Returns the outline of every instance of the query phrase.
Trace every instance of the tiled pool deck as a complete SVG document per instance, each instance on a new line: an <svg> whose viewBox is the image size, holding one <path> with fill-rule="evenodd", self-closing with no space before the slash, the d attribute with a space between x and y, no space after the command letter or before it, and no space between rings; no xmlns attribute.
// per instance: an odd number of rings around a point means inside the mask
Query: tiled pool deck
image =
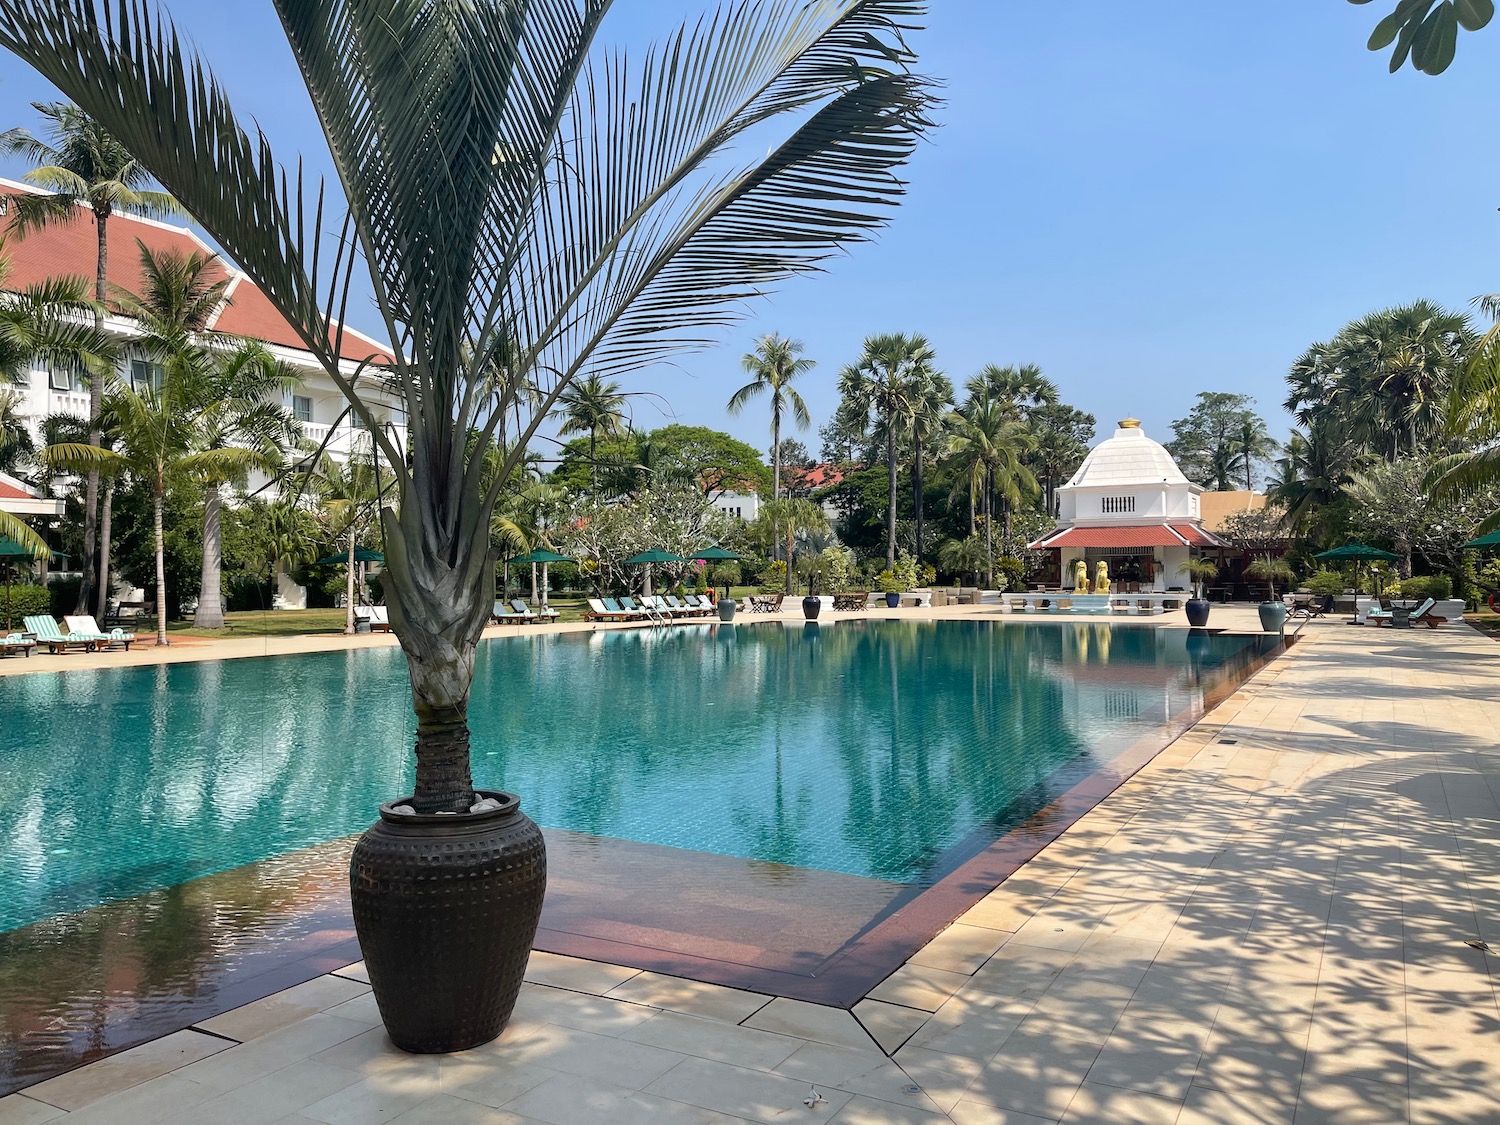
<svg viewBox="0 0 1500 1125"><path fill-rule="evenodd" d="M78 1125L403 1122L589 1125L808 1121L1036 1125L1040 1122L1500 1122L1500 1018L1494 980L1497 958L1465 943L1500 942L1500 673L1500 648L1465 627L1395 632L1312 623L1298 646L1229 698L848 1012L589 961L535 954L514 1023L495 1044L454 1057L410 1057L387 1046L357 965L0 1099L0 1125L56 1120Z"/></svg>

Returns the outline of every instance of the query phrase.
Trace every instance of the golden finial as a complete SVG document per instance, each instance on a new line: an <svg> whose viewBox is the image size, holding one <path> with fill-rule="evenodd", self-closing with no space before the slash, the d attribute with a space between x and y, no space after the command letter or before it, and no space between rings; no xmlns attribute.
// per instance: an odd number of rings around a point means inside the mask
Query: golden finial
<svg viewBox="0 0 1500 1125"><path fill-rule="evenodd" d="M1140 429L1141 423L1138 419L1132 418L1128 418L1117 423L1120 429Z"/></svg>

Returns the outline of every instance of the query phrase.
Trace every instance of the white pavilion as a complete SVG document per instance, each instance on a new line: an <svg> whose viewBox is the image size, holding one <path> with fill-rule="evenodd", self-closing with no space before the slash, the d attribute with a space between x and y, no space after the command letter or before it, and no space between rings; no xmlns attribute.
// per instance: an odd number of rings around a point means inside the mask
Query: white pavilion
<svg viewBox="0 0 1500 1125"><path fill-rule="evenodd" d="M1075 561L1084 560L1091 580L1100 561L1107 562L1113 587L1121 592L1164 592L1190 589L1190 581L1179 570L1195 548L1218 548L1225 544L1204 527L1199 497L1206 490L1183 475L1169 451L1145 434L1137 419L1122 420L1113 436L1095 446L1067 484L1059 488L1059 527L1029 546L1054 552L1055 573L1063 586L1071 585Z"/></svg>

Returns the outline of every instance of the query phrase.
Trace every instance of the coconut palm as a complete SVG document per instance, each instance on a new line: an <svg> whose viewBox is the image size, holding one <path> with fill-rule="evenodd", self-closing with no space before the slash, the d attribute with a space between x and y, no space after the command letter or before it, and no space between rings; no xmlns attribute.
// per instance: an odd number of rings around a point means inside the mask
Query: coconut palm
<svg viewBox="0 0 1500 1125"><path fill-rule="evenodd" d="M1060 398L1057 385L1044 376L1040 367L1034 364L1000 366L989 363L966 385L970 391L1008 404L1008 412L1018 419L1028 417L1031 411L1040 407L1058 405Z"/></svg>
<svg viewBox="0 0 1500 1125"><path fill-rule="evenodd" d="M773 473L773 500L781 499L781 429L783 415L789 411L797 428L804 431L812 425L810 415L804 400L791 384L797 377L817 366L815 361L800 357L804 349L803 343L770 333L757 340L754 351L742 356L742 366L753 380L736 391L726 404L730 416L738 415L749 401L764 392L770 396Z"/></svg>
<svg viewBox="0 0 1500 1125"><path fill-rule="evenodd" d="M367 453L355 452L342 460L324 451L301 465L297 483L311 498L328 540L342 543L346 554L345 635L355 634L356 577L358 570L356 553L360 539L366 537L378 526L383 495L391 480L391 475L383 472L377 458Z"/></svg>
<svg viewBox="0 0 1500 1125"><path fill-rule="evenodd" d="M626 397L617 382L606 380L597 374L592 374L575 382L558 395L559 413L563 420L558 429L559 435L564 437L581 434L588 435L592 488L597 492L598 486L597 443L600 437L615 438L623 436L627 427L627 417L624 407Z"/></svg>
<svg viewBox="0 0 1500 1125"><path fill-rule="evenodd" d="M894 569L896 558L898 440L908 421L917 411L923 385L923 372L932 368L934 352L924 336L892 333L869 336L865 341L860 359L842 368L839 378L839 388L842 401L852 414L874 422L877 432L883 434L888 484L887 524L887 569Z"/></svg>
<svg viewBox="0 0 1500 1125"><path fill-rule="evenodd" d="M805 499L782 499L767 503L761 508L760 519L765 521L770 529L772 540L784 547L786 568L785 594L793 593L794 548L798 537L826 533L829 529L827 515L818 503Z"/></svg>
<svg viewBox="0 0 1500 1125"><path fill-rule="evenodd" d="M489 520L502 485L533 435L581 371L609 378L693 346L779 280L808 271L882 225L903 188L897 176L928 126L931 84L913 73L904 34L926 6L917 0L732 0L638 59L596 45L612 6L604 0L442 0L273 0L321 124L349 213L343 225L324 230L325 195L284 177L268 138L246 135L216 79L147 0L96 5L78 0L0 0L0 42L107 126L170 190L262 290L363 418L372 412L367 388L341 359L345 277L362 262L390 337L390 355L369 354L403 393L411 450L384 431L373 434L394 477L394 504L383 509L391 622L408 658L417 719L416 811L466 811L473 802L467 711L476 645L492 607L495 568ZM485 372L501 349L512 349L512 370L543 395L494 482L482 490L483 461L515 389L490 402Z"/></svg>
<svg viewBox="0 0 1500 1125"><path fill-rule="evenodd" d="M912 392L907 400L909 412L905 420L905 428L912 442L912 477L915 523L914 557L920 562L924 556L925 491L924 474L927 455L938 452L947 435L949 408L953 405L954 391L951 381L932 366L933 356L930 352L920 358L912 370Z"/></svg>
<svg viewBox="0 0 1500 1125"><path fill-rule="evenodd" d="M178 399L193 433L191 446L200 450L224 450L223 456L202 463L193 477L204 493L203 550L195 628L223 628L221 523L224 485L244 482L251 469L272 472L281 465L285 451L296 444L300 429L289 411L279 404L283 393L296 380L291 369L259 342L211 336L204 329L223 300L230 279L212 254L157 253L138 243L144 285L140 295L116 290L116 302L122 311L136 320L142 334L135 345L162 368L164 378L178 384L182 392ZM101 540L108 543L108 522L101 519Z"/></svg>
<svg viewBox="0 0 1500 1125"><path fill-rule="evenodd" d="M1246 410L1239 420L1237 430L1234 436L1234 446L1237 456L1242 460L1246 491L1254 491L1254 467L1257 462L1269 461L1280 452L1280 443L1270 436L1264 419L1252 412Z"/></svg>
<svg viewBox="0 0 1500 1125"><path fill-rule="evenodd" d="M996 501L1004 506L1008 532L1011 513L1039 489L1035 478L1023 460L1035 442L1026 424L1016 419L1007 401L990 396L986 382L978 378L968 383L969 397L961 407L949 415L950 451L958 471L956 488L968 488L972 531L977 507L983 513L987 583L993 586L993 533Z"/></svg>
<svg viewBox="0 0 1500 1125"><path fill-rule="evenodd" d="M0 388L0 471L14 473L20 470L23 463L28 461L35 448L30 429L22 410L22 400L16 392L7 388Z"/></svg>
<svg viewBox="0 0 1500 1125"><path fill-rule="evenodd" d="M151 175L100 121L71 103L32 103L47 123L48 140L41 140L19 126L0 135L0 152L22 155L37 165L24 177L50 194L12 196L14 212L8 227L21 235L50 223L74 221L82 207L91 211L96 228L95 327L102 330L105 302L108 295L108 222L115 210L161 218L182 212L170 194L150 189ZM96 539L100 479L98 465L90 465L87 474L84 508L84 556L77 612L87 612ZM106 379L89 378L91 419L97 421L100 415ZM90 444L101 445L102 433L96 424L90 435ZM101 580L101 600L107 592L107 580Z"/></svg>

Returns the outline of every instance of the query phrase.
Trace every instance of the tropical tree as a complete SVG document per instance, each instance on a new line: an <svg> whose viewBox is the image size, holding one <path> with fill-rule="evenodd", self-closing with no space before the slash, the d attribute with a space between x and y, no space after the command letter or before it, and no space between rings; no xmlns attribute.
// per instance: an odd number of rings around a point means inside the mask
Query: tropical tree
<svg viewBox="0 0 1500 1125"><path fill-rule="evenodd" d="M1048 517L1057 515L1057 489L1068 480L1083 462L1092 443L1097 422L1095 416L1063 403L1040 405L1028 411L1028 422L1036 445L1027 458L1028 465L1042 486L1044 512Z"/></svg>
<svg viewBox="0 0 1500 1125"><path fill-rule="evenodd" d="M95 329L102 330L108 287L108 221L116 210L157 217L182 213L172 196L150 188L151 175L101 122L72 103L33 103L33 108L45 119L47 140L39 139L20 126L0 135L0 152L21 155L37 165L24 177L49 193L12 196L14 211L8 227L22 236L49 223L74 221L81 207L91 211L96 228ZM98 464L88 467L84 507L84 559L76 612L87 611L97 531L100 480ZM106 387L104 373L85 371L90 387L90 416L96 423L90 434L90 445L99 446L103 436L97 424ZM101 579L100 598L107 596L107 579Z"/></svg>
<svg viewBox="0 0 1500 1125"><path fill-rule="evenodd" d="M979 377L966 384L970 393L964 404L949 415L949 448L957 473L957 488L968 488L970 515L970 535L974 535L976 514L983 514L987 582L993 585L995 502L1005 507L1008 532L1011 513L1037 492L1037 481L1023 460L1035 441L1025 423L1017 420L1008 402L991 396L986 381Z"/></svg>
<svg viewBox="0 0 1500 1125"><path fill-rule="evenodd" d="M619 438L626 432L627 415L624 408L626 396L621 393L618 382L606 380L595 373L579 380L562 391L557 398L562 423L558 429L559 435L565 437L576 434L586 434L588 438L592 486L597 492L598 484L597 461L597 442L601 436Z"/></svg>
<svg viewBox="0 0 1500 1125"><path fill-rule="evenodd" d="M1268 501L1283 511L1282 521L1288 529L1304 534L1314 533L1323 522L1328 509L1340 499L1352 474L1365 460L1332 416L1319 416L1304 433L1293 431L1277 464L1277 474L1267 491Z"/></svg>
<svg viewBox="0 0 1500 1125"><path fill-rule="evenodd" d="M919 358L911 368L912 391L906 400L908 411L905 421L905 429L911 440L913 501L915 522L914 535L914 555L919 563L923 557L925 514L925 467L929 453L939 453L947 435L948 413L954 399L954 389L950 380L933 366L933 355L930 350Z"/></svg>
<svg viewBox="0 0 1500 1125"><path fill-rule="evenodd" d="M1208 489L1227 491L1235 489L1238 479L1245 479L1247 490L1253 490L1255 467L1273 456L1280 447L1270 437L1263 419L1252 409L1254 401L1249 395L1206 391L1198 394L1190 415L1173 422L1174 438L1165 445L1187 477Z"/></svg>
<svg viewBox="0 0 1500 1125"><path fill-rule="evenodd" d="M898 440L904 427L917 410L924 377L920 373L933 367L933 350L924 336L892 333L869 336L865 341L861 356L856 362L845 366L838 377L842 406L852 418L863 418L867 426L872 423L884 440L888 488L887 507L887 569L895 567L898 463Z"/></svg>
<svg viewBox="0 0 1500 1125"><path fill-rule="evenodd" d="M1366 45L1372 52L1392 47L1390 71L1395 74L1410 57L1414 69L1432 75L1441 74L1451 63L1455 55L1459 29L1476 32L1486 26L1493 17L1495 9L1492 0L1400 0L1392 11L1377 24ZM1349 0L1355 4L1365 4L1371 0Z"/></svg>
<svg viewBox="0 0 1500 1125"><path fill-rule="evenodd" d="M116 289L116 303L142 330L136 346L162 368L163 377L182 388L177 400L186 414L184 421L193 431L191 444L194 449L222 451L218 457L200 462L194 481L203 489L203 553L195 627L215 629L224 627L222 590L223 548L222 529L223 487L234 482L243 486L250 470L275 471L299 437L300 427L280 402L283 392L295 382L295 374L260 342L211 337L205 330L215 310L223 303L230 278L212 254L154 252L138 241L143 283L140 295ZM108 521L101 519L101 541L107 553ZM101 603L107 592L107 576L100 590Z"/></svg>
<svg viewBox="0 0 1500 1125"><path fill-rule="evenodd" d="M361 539L369 537L379 526L382 499L391 475L382 471L378 458L372 454L357 451L340 460L325 451L301 467L298 484L310 494L329 541L342 543L345 555L346 579L345 603L346 615L344 634L355 634L356 577L358 570L357 550Z"/></svg>
<svg viewBox="0 0 1500 1125"><path fill-rule="evenodd" d="M17 393L9 389L0 389L0 471L15 474L36 450L30 429L22 410L22 400Z"/></svg>
<svg viewBox="0 0 1500 1125"><path fill-rule="evenodd" d="M408 659L417 719L416 811L466 811L473 802L467 710L476 644L492 608L494 568L489 519L504 481L549 411L582 371L615 376L692 345L777 281L807 271L882 225L903 188L897 176L927 127L931 83L911 73L904 31L925 7L914 0L790 0L727 4L710 20L691 19L662 50L636 60L594 48L610 6L602 0L540 0L522 7L496 0L434 5L391 0L277 0L277 10L320 121L349 211L339 239L323 229L324 196L288 182L267 138L246 135L215 78L146 0L96 6L82 0L0 0L0 42L93 114L148 166L263 291L364 420L373 413L369 393L341 361L345 276L363 261L391 344L387 368L409 418L409 452L386 430L373 433L394 476L394 504L383 509L391 621ZM482 491L483 459L522 379L542 396L496 479ZM504 347L518 379L479 415L489 364ZM748 133L755 155L736 162Z"/></svg>
<svg viewBox="0 0 1500 1125"><path fill-rule="evenodd" d="M759 518L769 529L769 537L783 547L786 566L786 593L790 595L793 591L795 545L799 536L828 532L829 526L826 514L818 503L805 499L780 499L763 505Z"/></svg>
<svg viewBox="0 0 1500 1125"><path fill-rule="evenodd" d="M753 379L728 399L727 408L729 415L738 415L749 401L764 392L769 394L771 413L773 500L781 499L781 437L782 417L789 411L798 430L807 430L812 422L802 395L790 384L798 377L816 366L816 361L800 357L804 349L803 343L771 333L757 339L754 351L742 356L742 367Z"/></svg>

